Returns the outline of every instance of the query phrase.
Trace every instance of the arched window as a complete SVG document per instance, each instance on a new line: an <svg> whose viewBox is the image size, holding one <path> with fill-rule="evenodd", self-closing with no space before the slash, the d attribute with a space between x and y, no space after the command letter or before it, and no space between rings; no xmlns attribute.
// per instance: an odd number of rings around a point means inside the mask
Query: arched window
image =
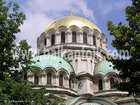
<svg viewBox="0 0 140 105"><path fill-rule="evenodd" d="M25 73L24 76L24 80L27 80L27 73Z"/></svg>
<svg viewBox="0 0 140 105"><path fill-rule="evenodd" d="M77 38L76 37L76 32L74 30L72 33L72 42L76 42Z"/></svg>
<svg viewBox="0 0 140 105"><path fill-rule="evenodd" d="M96 45L96 38L94 34L93 36L93 45L97 46Z"/></svg>
<svg viewBox="0 0 140 105"><path fill-rule="evenodd" d="M72 80L71 87L74 88L74 80Z"/></svg>
<svg viewBox="0 0 140 105"><path fill-rule="evenodd" d="M55 37L54 33L51 37L51 45L54 45L55 43Z"/></svg>
<svg viewBox="0 0 140 105"><path fill-rule="evenodd" d="M72 90L74 87L74 79L73 81L70 77L69 82L69 86Z"/></svg>
<svg viewBox="0 0 140 105"><path fill-rule="evenodd" d="M110 79L110 87L111 89L114 88L114 78L112 76Z"/></svg>
<svg viewBox="0 0 140 105"><path fill-rule="evenodd" d="M62 32L61 35L61 43L65 43L65 32Z"/></svg>
<svg viewBox="0 0 140 105"><path fill-rule="evenodd" d="M34 75L34 82L37 86L39 83L39 77L36 75Z"/></svg>
<svg viewBox="0 0 140 105"><path fill-rule="evenodd" d="M87 33L85 31L83 34L83 43L87 43Z"/></svg>
<svg viewBox="0 0 140 105"><path fill-rule="evenodd" d="M47 73L47 85L51 85L52 83L52 77L51 73Z"/></svg>
<svg viewBox="0 0 140 105"><path fill-rule="evenodd" d="M99 79L99 85L98 83L99 87L99 90L103 90L103 84L102 79Z"/></svg>
<svg viewBox="0 0 140 105"><path fill-rule="evenodd" d="M102 48L102 40L100 38L100 45Z"/></svg>
<svg viewBox="0 0 140 105"><path fill-rule="evenodd" d="M72 81L70 77L69 82L69 87L72 88L71 85L71 83Z"/></svg>
<svg viewBox="0 0 140 105"><path fill-rule="evenodd" d="M59 76L59 86L63 86L63 75L61 73Z"/></svg>
<svg viewBox="0 0 140 105"><path fill-rule="evenodd" d="M45 47L47 43L47 39L45 37L44 42Z"/></svg>

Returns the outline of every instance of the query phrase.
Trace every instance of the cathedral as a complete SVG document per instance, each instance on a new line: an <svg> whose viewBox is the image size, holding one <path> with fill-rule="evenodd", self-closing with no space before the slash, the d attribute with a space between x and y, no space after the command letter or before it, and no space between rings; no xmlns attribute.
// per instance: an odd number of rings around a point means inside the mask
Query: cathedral
<svg viewBox="0 0 140 105"><path fill-rule="evenodd" d="M36 56L32 60L36 62L31 65L37 69L40 75L39 77L30 71L27 75L27 79L32 82L36 84L36 88L35 86L34 89L38 89L43 87L51 93L54 93L55 96L64 99L64 104L67 105L127 105L127 104L131 105L135 105L133 96L127 96L129 92L124 92L116 90L113 86L115 81L122 81L115 77L120 72L113 68L113 64L106 60L107 52L107 38L95 24L88 20L82 17L74 16L71 13L71 16L62 17L56 20L49 25L47 27L37 39L37 52ZM48 93L44 95L48 95Z"/></svg>

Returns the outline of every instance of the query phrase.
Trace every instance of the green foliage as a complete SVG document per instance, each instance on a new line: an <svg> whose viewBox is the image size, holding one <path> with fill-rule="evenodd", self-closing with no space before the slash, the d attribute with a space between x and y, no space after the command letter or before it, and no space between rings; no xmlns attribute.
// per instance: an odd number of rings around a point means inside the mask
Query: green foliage
<svg viewBox="0 0 140 105"><path fill-rule="evenodd" d="M137 93L135 94L140 93L140 81L139 83L140 77L140 0L133 0L132 5L133 6L128 6L125 8L126 20L127 21L129 26L125 25L127 24L122 24L122 22L119 23L118 26L115 26L112 21L108 21L107 25L108 27L109 32L110 30L110 35L112 35L116 38L112 41L112 46L116 48L118 51L119 52L121 50L125 50L129 51L129 59L116 59L118 60L111 59L110 61L114 64L114 68L115 68L120 71L120 74L117 76L122 79L127 79L127 81L125 82L117 83L116 86L119 90L126 91L130 92L128 93L130 94ZM119 54L122 55L122 53Z"/></svg>
<svg viewBox="0 0 140 105"><path fill-rule="evenodd" d="M0 2L0 59L1 57L0 62L0 80L4 80L4 73L8 73L11 74L11 71L18 67L18 64L16 60L14 58L13 60L13 55L12 50L13 52L13 47L15 46L14 41L16 38L15 34L19 32L20 32L19 25L20 27L23 23L24 18L25 20L25 15L21 12L19 12L19 6L17 4L10 2L8 5L5 1L4 3L2 0Z"/></svg>
<svg viewBox="0 0 140 105"><path fill-rule="evenodd" d="M23 75L24 75L29 71L34 71L36 75L37 74L38 74L36 70L34 70L34 68L30 66L33 62L31 61L32 57L32 54L30 48L31 48L25 40L20 41L19 45L17 46L14 42L14 41L16 38L15 34L19 33L20 31L19 27L23 24L24 19L25 21L25 16L21 11L20 13L18 4L12 2L8 3L3 1L4 0L0 0L0 105L46 105L46 101L49 105L57 105L60 103L62 99L60 99L56 98L56 101L48 101L50 100L48 96L45 96L46 92L46 89L32 89L36 86L34 84L29 82L30 81L24 80L22 79ZM19 72L18 68L22 68L22 72Z"/></svg>

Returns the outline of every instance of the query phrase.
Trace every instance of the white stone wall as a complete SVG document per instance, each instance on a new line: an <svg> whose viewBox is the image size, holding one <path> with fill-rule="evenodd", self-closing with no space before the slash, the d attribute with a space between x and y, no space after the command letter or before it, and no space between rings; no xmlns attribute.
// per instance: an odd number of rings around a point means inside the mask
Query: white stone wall
<svg viewBox="0 0 140 105"><path fill-rule="evenodd" d="M87 94L93 94L93 82L88 79L83 79L85 80L79 80L78 83L78 95Z"/></svg>

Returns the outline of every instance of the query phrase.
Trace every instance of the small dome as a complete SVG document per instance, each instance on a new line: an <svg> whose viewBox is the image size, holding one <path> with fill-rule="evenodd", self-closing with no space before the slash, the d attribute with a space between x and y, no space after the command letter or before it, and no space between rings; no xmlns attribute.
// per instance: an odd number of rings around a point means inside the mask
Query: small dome
<svg viewBox="0 0 140 105"><path fill-rule="evenodd" d="M115 69L113 69L113 64L110 62L105 60L100 62L95 66L95 68L94 75L99 74L105 75L110 72L115 72L113 73L119 74L119 71Z"/></svg>
<svg viewBox="0 0 140 105"><path fill-rule="evenodd" d="M56 56L50 55L40 55L42 56L38 56L34 57L32 61L36 62L31 65L37 67L38 67L43 70L48 67L52 67L53 68L57 71L61 69L63 69L67 71L68 73L73 72L74 72L74 71L71 65L66 61L62 58Z"/></svg>
<svg viewBox="0 0 140 105"><path fill-rule="evenodd" d="M59 27L64 26L68 28L71 26L76 26L80 28L85 27L87 27L91 29L91 30L95 29L99 31L100 32L101 32L99 28L94 24L90 21L84 18L76 16L65 16L67 17L63 17L61 18L56 20L47 27L44 32L46 32L51 29L53 29L57 30Z"/></svg>

